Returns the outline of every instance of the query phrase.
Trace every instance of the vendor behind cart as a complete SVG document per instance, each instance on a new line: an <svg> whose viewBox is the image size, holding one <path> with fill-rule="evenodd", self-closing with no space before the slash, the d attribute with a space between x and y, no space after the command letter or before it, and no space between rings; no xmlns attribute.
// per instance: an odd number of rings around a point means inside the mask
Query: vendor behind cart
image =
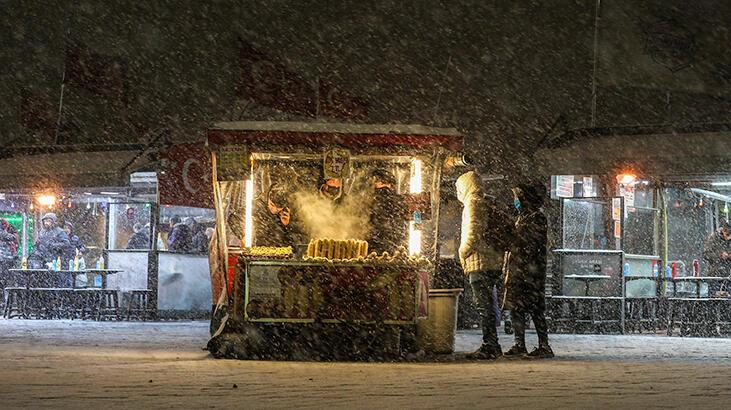
<svg viewBox="0 0 731 410"><path fill-rule="evenodd" d="M393 254L396 249L407 244L408 231L405 216L408 210L401 196L395 191L396 179L389 171L378 169L372 172L374 195L369 219L370 229L370 234L367 239L370 249L380 254L387 252Z"/></svg>
<svg viewBox="0 0 731 410"><path fill-rule="evenodd" d="M256 233L256 246L268 246L279 247L290 246L294 247L298 244L304 243L305 239L298 223L295 221L296 217L291 199L292 195L281 185L274 183L268 189L265 196L259 200L255 206L256 214L255 219Z"/></svg>

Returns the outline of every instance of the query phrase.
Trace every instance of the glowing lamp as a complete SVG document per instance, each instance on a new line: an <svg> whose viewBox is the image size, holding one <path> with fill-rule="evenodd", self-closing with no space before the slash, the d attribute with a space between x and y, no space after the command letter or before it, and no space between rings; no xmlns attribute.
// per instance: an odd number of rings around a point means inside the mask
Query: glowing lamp
<svg viewBox="0 0 731 410"><path fill-rule="evenodd" d="M48 194L43 194L45 195L40 195L36 197L36 202L37 200L38 204L44 206L49 207L53 206L56 202L56 198L54 195Z"/></svg>
<svg viewBox="0 0 731 410"><path fill-rule="evenodd" d="M616 178L618 183L623 185L627 185L631 184L635 182L637 178L636 175L627 173L625 174L618 174Z"/></svg>
<svg viewBox="0 0 731 410"><path fill-rule="evenodd" d="M410 193L422 193L422 164L421 160L417 159L413 159L411 163L410 191Z"/></svg>
<svg viewBox="0 0 731 410"><path fill-rule="evenodd" d="M253 243L253 223L252 219L253 205L254 190L253 181L253 177L245 181L245 234L244 243L245 247L251 247Z"/></svg>
<svg viewBox="0 0 731 410"><path fill-rule="evenodd" d="M418 159L413 159L411 163L410 189L410 193L414 194L422 192L422 162ZM420 254L421 250L422 234L421 230L417 229L417 224L414 220L409 223L409 254L413 256Z"/></svg>

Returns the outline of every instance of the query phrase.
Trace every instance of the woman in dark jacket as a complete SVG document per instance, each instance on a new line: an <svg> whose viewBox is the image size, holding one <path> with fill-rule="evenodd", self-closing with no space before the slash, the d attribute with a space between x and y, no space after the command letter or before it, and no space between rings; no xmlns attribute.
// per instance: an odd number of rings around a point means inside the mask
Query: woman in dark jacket
<svg viewBox="0 0 731 410"><path fill-rule="evenodd" d="M545 196L544 187L524 184L513 188L514 204L518 215L513 233L510 262L506 286L508 303L512 310L511 311L515 333L515 345L504 354L507 356L527 356L546 358L555 356L548 342L547 325L545 317L546 304L545 299L547 222L542 209ZM535 325L539 343L538 347L530 353L527 352L525 341L525 331L527 315L531 316Z"/></svg>

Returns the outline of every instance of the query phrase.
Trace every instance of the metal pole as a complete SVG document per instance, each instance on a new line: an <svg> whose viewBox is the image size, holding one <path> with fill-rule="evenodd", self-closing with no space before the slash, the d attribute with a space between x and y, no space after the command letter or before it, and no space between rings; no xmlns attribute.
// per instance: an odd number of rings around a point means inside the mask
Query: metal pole
<svg viewBox="0 0 731 410"><path fill-rule="evenodd" d="M151 291L148 303L148 307L153 318L157 318L158 310L158 291L159 261L159 255L157 247L157 225L159 222L160 215L159 206L159 193L157 201L151 204L151 214L150 218L151 222L151 250L149 251L148 262L147 289Z"/></svg>
<svg viewBox="0 0 731 410"><path fill-rule="evenodd" d="M596 90L597 86L596 75L597 68L598 48L598 29L600 17L601 0L596 0L595 13L594 28L593 51L592 85L591 94L592 101L591 102L591 126L592 128L596 126L597 97Z"/></svg>

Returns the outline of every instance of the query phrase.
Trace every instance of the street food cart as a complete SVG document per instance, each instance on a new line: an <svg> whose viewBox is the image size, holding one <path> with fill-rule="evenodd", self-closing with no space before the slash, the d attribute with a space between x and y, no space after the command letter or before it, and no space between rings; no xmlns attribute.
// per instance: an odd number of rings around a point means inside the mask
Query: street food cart
<svg viewBox="0 0 731 410"><path fill-rule="evenodd" d="M218 124L208 131L207 142L211 151L217 225L211 257L214 312L211 329L213 334L209 348L215 356L246 358L354 358L396 356L414 339L416 320L427 315L427 289L437 253L439 194L442 166L450 155L461 148L462 139L456 130L407 125L366 125L319 123L236 122Z"/></svg>

